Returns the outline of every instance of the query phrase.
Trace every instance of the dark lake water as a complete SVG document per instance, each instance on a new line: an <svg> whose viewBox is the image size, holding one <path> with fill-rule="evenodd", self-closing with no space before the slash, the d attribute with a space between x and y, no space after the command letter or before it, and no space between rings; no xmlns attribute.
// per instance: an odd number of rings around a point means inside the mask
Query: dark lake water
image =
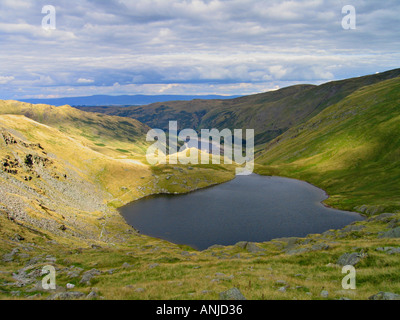
<svg viewBox="0 0 400 320"><path fill-rule="evenodd" d="M232 245L240 241L262 242L281 237L301 237L314 233L321 233L330 229L338 229L358 220L363 220L362 216L356 213L337 210L326 207L320 203L327 198L326 192L305 182L286 178L261 176L253 174L249 176L238 176L232 181L209 188L182 195L160 195L152 196L139 200L121 208L120 212L127 222L142 233L154 237L164 239L177 244L185 244L199 250L203 250L214 244L227 245Z"/></svg>

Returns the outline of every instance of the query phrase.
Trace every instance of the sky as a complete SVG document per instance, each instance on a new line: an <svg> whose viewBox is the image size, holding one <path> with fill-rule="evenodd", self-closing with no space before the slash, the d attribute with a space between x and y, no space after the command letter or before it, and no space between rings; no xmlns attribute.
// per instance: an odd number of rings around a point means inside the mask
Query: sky
<svg viewBox="0 0 400 320"><path fill-rule="evenodd" d="M300 0L296 1L276 0L40 0L0 0L0 99L52 98L97 95L147 94L151 95L168 94L200 94L242 95L263 92L301 83L321 84L329 81L377 73L400 67L400 0ZM343 29L342 21L350 12L341 10L348 5L355 7L356 29ZM43 6L55 7L55 29L47 28L49 10L42 13Z"/></svg>

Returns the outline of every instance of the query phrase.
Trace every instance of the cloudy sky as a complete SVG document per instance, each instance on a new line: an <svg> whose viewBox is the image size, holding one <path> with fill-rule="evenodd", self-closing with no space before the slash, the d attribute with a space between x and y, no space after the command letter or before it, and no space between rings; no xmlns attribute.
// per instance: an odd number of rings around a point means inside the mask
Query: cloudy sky
<svg viewBox="0 0 400 320"><path fill-rule="evenodd" d="M300 0L296 1L276 0L51 0L0 0L0 99L45 98L102 94L247 94L271 90L299 83L311 83L318 84L332 80L375 73L400 67L400 0ZM53 5L56 10L56 30L47 30L42 27L43 14L41 9L46 5ZM342 7L352 5L356 10L356 29L345 30L342 26Z"/></svg>

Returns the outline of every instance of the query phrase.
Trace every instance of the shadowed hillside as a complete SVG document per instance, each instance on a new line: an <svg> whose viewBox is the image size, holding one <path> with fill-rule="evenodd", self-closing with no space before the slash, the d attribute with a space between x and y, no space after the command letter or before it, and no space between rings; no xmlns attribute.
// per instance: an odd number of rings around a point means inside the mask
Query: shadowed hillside
<svg viewBox="0 0 400 320"><path fill-rule="evenodd" d="M128 156L143 156L148 145L146 141L146 133L150 128L136 120L132 119L114 117L98 114L84 112L68 106L57 107L45 105L36 105L15 101L0 101L0 114L7 114L22 115L33 120L58 129L59 131L77 139L94 150L114 156L124 158Z"/></svg>
<svg viewBox="0 0 400 320"><path fill-rule="evenodd" d="M400 208L399 192L400 188L400 77L360 88L339 102L327 108L305 123L292 128L284 134L269 143L259 154L256 161L266 167L257 169L261 174L268 174L290 176L311 182L326 190L332 197L325 203L341 208L371 213L377 213L386 210L392 211Z"/></svg>
<svg viewBox="0 0 400 320"><path fill-rule="evenodd" d="M316 115L327 107L338 102L361 87L396 77L400 75L400 68L383 73L339 81L330 82L319 86L309 85L298 85L285 88L275 91L227 100L203 100L181 101L151 104L146 106L118 107L81 107L82 110L134 118L154 128L168 129L168 121L177 120L180 128L192 128L196 130L203 128L209 129L213 128L222 129L226 128L255 129L255 144L261 144L272 140L292 127L304 122Z"/></svg>
<svg viewBox="0 0 400 320"><path fill-rule="evenodd" d="M84 225L93 227L95 215L109 214L109 208L117 207L150 194L166 192L187 192L231 179L234 174L222 166L200 167L193 169L189 178L187 169L163 165L149 166L144 158L147 145L145 138L148 127L135 120L85 112L66 106L57 108L45 105L34 105L12 101L0 101L0 163L1 197L0 204L12 220L25 220L32 226L39 227L60 235L59 227L65 225L71 231L61 232L63 236L96 237L100 235L85 230ZM166 175L173 185L166 184ZM49 222L43 224L43 218ZM74 227L68 225L74 221Z"/></svg>
<svg viewBox="0 0 400 320"><path fill-rule="evenodd" d="M298 178L309 181L326 190L331 196L327 203L340 208L355 209L373 215L364 221L358 221L340 230L331 230L301 238L282 238L257 244L244 241L227 247L217 245L201 251L146 236L126 224L116 209L129 202L155 193L184 193L233 179L234 167L219 165L192 166L168 165L149 166L143 161L146 145L143 134L149 127L131 119L85 112L66 107L38 106L10 101L0 101L0 299L49 299L53 300L92 299L220 299L237 287L245 298L254 300L277 299L301 300L318 299L380 299L383 295L396 298L400 292L399 274L400 262L398 258L400 230L399 198L400 120L400 78L374 83L383 78L393 76L397 71L318 86L297 86L274 92L247 97L259 102L259 108L276 114L282 111L282 122L308 120L292 127L284 134L264 145L259 145L257 172ZM341 282L343 278L342 267L349 264L357 266L357 290L343 290ZM43 290L41 269L47 265L55 266L57 273L57 286L55 290ZM231 121L227 114L217 114L207 105L207 112L198 119L198 126ZM246 98L235 99L237 120L244 121L244 109L248 108L249 122L257 120L250 106L245 107ZM298 100L307 111L296 113L290 106ZM361 80L375 84L359 88Z"/></svg>

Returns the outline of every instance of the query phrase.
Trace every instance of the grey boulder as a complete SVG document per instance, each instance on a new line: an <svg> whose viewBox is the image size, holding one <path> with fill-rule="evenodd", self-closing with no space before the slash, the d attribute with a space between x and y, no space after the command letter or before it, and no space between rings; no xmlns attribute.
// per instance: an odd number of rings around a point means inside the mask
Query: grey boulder
<svg viewBox="0 0 400 320"><path fill-rule="evenodd" d="M220 298L220 300L246 300L246 299L240 291L236 288L232 288L224 292L222 292L219 294Z"/></svg>
<svg viewBox="0 0 400 320"><path fill-rule="evenodd" d="M380 292L376 294L370 297L369 296L369 300L400 300L400 295L398 294L393 293L389 292Z"/></svg>
<svg viewBox="0 0 400 320"><path fill-rule="evenodd" d="M364 257L365 256L361 253L354 252L352 253L346 253L339 257L337 264L343 266L350 265L354 266L360 262Z"/></svg>
<svg viewBox="0 0 400 320"><path fill-rule="evenodd" d="M392 229L388 231L387 231L380 236L380 238L400 238L400 227L395 227L397 228Z"/></svg>

